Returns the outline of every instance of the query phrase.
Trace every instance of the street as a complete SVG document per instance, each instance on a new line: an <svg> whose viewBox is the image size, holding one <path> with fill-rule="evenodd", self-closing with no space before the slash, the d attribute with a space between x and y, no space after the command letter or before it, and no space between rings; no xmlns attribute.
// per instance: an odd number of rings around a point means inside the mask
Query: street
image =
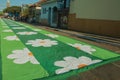
<svg viewBox="0 0 120 80"><path fill-rule="evenodd" d="M84 39L84 38L74 36L64 32L68 32L66 31L61 31L56 29L52 29L48 27L33 26L28 24L23 23L14 21L7 19L0 19L0 40L1 56L0 61L1 65L0 70L0 75L2 78L2 80L30 80L34 79L39 80L67 80L119 80L120 68L120 49L118 44L117 46L110 44L101 42L96 42ZM114 41L114 42L119 43L119 40ZM73 33L72 31L69 33Z"/></svg>

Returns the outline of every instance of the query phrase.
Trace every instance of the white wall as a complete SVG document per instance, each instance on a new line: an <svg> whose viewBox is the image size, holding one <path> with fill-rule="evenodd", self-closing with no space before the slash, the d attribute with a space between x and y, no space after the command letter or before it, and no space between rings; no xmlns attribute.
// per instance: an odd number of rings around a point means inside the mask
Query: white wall
<svg viewBox="0 0 120 80"><path fill-rule="evenodd" d="M70 9L70 14L72 13L76 13L76 17L79 18L95 19L99 19L112 20L120 20L120 0L71 0Z"/></svg>

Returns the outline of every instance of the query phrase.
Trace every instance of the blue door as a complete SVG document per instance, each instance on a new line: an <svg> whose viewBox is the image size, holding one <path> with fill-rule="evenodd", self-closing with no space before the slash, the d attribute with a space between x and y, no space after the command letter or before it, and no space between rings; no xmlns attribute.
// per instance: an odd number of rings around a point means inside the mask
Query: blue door
<svg viewBox="0 0 120 80"><path fill-rule="evenodd" d="M48 21L50 27L51 25L51 8L49 8L48 15Z"/></svg>

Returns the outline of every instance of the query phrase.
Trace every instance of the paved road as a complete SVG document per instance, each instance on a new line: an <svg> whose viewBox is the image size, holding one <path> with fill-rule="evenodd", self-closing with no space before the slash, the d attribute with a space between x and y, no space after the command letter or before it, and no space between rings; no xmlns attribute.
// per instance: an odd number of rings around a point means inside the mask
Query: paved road
<svg viewBox="0 0 120 80"><path fill-rule="evenodd" d="M120 38L114 38L105 36L93 35L94 34L81 33L73 31L65 30L50 28L46 26L35 26L49 31L50 31L54 32L58 34L60 34L71 37L72 38L73 38L84 41L85 42L86 42L97 45L97 46L102 47L107 49L118 53L119 55L120 53ZM78 76L73 76L69 77L69 79L67 80L120 80L120 61L118 61L104 65L92 70L76 75ZM90 39L88 39L86 38L90 37ZM82 36L86 36L87 37L82 37ZM97 39L95 40L94 40L95 37ZM100 41L95 41L98 40Z"/></svg>
<svg viewBox="0 0 120 80"><path fill-rule="evenodd" d="M59 34L73 38L81 41L96 45L97 46L108 49L113 51L118 52L119 55L120 51L119 53L120 49L119 45L111 44L105 43L107 42L111 42L112 44L112 42L120 44L119 43L119 39L114 39L109 37L108 39L108 37L104 37L104 39L103 41L100 40L100 38L103 38L103 35L102 37L100 36L87 34L83 33L85 34L80 34L76 32L63 30L52 29L48 27L38 26L33 26L35 27L39 27L41 29L45 30ZM116 62L107 64L96 68L92 70L87 71L83 73L81 73L76 76L72 76L67 79L70 80L119 80L120 72L120 61L118 61ZM95 43L94 38L97 39L99 39L99 41L100 41L102 42L98 42L96 41ZM76 33L78 34L75 34ZM78 37L79 36L81 37ZM87 39L88 38L90 39Z"/></svg>

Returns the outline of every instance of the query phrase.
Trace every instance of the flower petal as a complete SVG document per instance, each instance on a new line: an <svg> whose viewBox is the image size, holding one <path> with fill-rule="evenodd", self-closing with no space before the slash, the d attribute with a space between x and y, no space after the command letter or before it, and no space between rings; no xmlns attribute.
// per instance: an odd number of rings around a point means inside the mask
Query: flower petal
<svg viewBox="0 0 120 80"><path fill-rule="evenodd" d="M94 60L88 65L92 64L101 62L103 60Z"/></svg>
<svg viewBox="0 0 120 80"><path fill-rule="evenodd" d="M65 61L57 61L53 64L60 67L65 67L70 66L68 65L70 64Z"/></svg>
<svg viewBox="0 0 120 80"><path fill-rule="evenodd" d="M14 53L9 55L6 57L10 59L18 58L22 56L20 53Z"/></svg>
<svg viewBox="0 0 120 80"><path fill-rule="evenodd" d="M90 62L91 64L92 59L91 61L91 58L85 56L81 56L80 58L79 56L79 60L81 64L86 64L87 66Z"/></svg>
<svg viewBox="0 0 120 80"><path fill-rule="evenodd" d="M19 59L15 59L13 62L17 64L23 64L29 61L29 59L27 58L17 58Z"/></svg>
<svg viewBox="0 0 120 80"><path fill-rule="evenodd" d="M73 61L79 60L75 57L69 56L68 57L64 57L64 60L72 62Z"/></svg>
<svg viewBox="0 0 120 80"><path fill-rule="evenodd" d="M80 63L83 64L89 65L92 64L97 63L103 61L101 60L92 60L92 59L88 57L82 56L83 57L79 57Z"/></svg>
<svg viewBox="0 0 120 80"><path fill-rule="evenodd" d="M30 62L34 64L40 64L34 56L32 57L30 57Z"/></svg>
<svg viewBox="0 0 120 80"><path fill-rule="evenodd" d="M71 70L67 68L63 68L61 69L57 69L56 72L55 70L56 74L61 74L69 71Z"/></svg>

